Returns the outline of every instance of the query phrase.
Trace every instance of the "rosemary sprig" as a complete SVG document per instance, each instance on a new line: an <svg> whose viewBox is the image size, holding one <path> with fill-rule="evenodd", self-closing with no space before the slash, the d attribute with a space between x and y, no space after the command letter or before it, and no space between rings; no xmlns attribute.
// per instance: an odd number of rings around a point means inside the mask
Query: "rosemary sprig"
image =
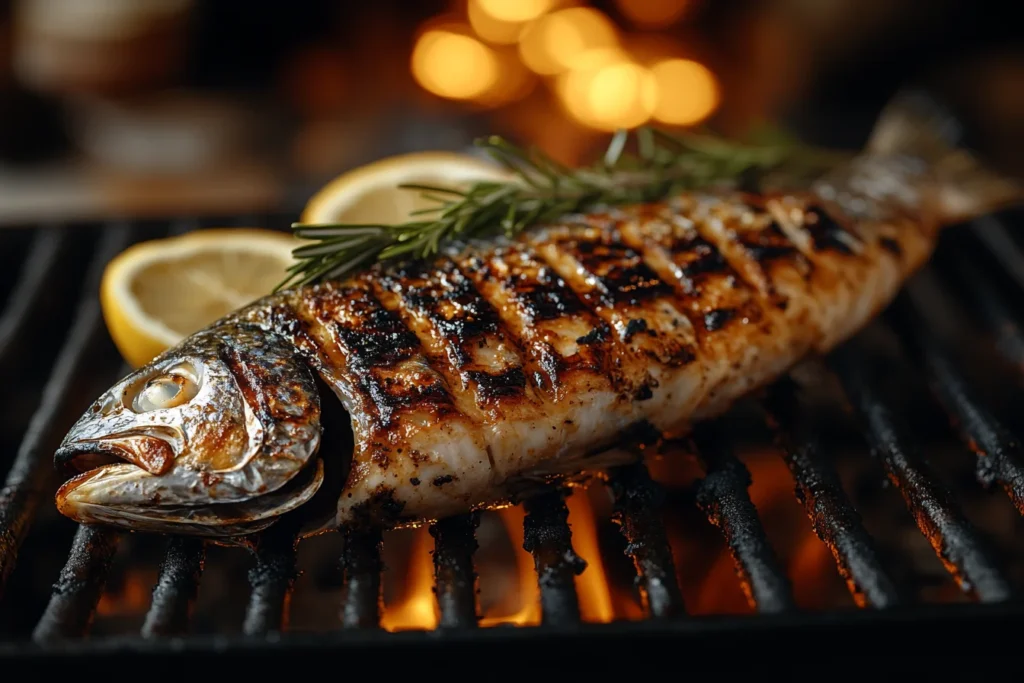
<svg viewBox="0 0 1024 683"><path fill-rule="evenodd" d="M276 289L344 276L379 261L426 258L437 252L445 242L501 233L511 237L535 225L552 222L566 215L610 206L655 201L677 192L735 182L742 178L785 169L793 176L820 172L842 156L833 152L807 147L774 133L766 142L736 142L697 132L671 134L647 126L631 132L621 130L613 136L603 157L589 166L570 169L534 149L524 150L495 135L475 142L497 162L510 171L512 177L508 182L480 181L462 189L419 185L398 186L419 193L437 205L417 212L409 222L393 225L315 224L293 223L294 234L314 242L293 250L296 262Z"/></svg>

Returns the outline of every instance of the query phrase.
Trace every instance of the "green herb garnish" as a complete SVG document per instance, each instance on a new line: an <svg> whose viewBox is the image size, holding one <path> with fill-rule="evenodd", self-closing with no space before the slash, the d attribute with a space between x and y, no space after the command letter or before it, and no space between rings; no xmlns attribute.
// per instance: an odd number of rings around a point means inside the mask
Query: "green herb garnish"
<svg viewBox="0 0 1024 683"><path fill-rule="evenodd" d="M419 259L431 256L447 241L498 234L513 236L535 225L553 222L568 214L586 212L609 206L656 201L677 192L720 185L785 169L793 177L821 172L837 161L837 153L805 146L774 130L763 129L748 142L731 141L703 133L669 133L645 126L632 132L620 131L613 136L603 158L589 166L570 169L536 150L524 150L495 135L475 143L514 175L508 182L479 181L464 189L416 185L399 186L422 194L437 205L416 212L410 222L391 225L317 224L293 223L294 234L316 242L293 250L296 262L277 289L340 277L379 261Z"/></svg>

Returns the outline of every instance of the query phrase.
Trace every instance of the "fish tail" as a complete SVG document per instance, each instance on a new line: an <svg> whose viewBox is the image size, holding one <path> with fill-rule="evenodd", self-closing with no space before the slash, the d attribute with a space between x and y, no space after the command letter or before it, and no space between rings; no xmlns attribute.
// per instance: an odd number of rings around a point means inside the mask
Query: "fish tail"
<svg viewBox="0 0 1024 683"><path fill-rule="evenodd" d="M948 225L958 223L1006 208L1024 200L1024 185L1019 180L1002 175L985 164L959 144L963 130L952 114L936 101L921 91L911 90L897 94L883 110L868 142L867 152L879 155L907 155L923 160L931 169L936 185L936 208L940 222Z"/></svg>

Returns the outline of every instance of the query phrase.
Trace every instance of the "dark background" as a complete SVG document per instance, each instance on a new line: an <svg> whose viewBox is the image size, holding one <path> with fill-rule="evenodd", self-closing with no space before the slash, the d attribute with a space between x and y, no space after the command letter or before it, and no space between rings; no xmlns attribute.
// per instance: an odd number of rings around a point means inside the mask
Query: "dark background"
<svg viewBox="0 0 1024 683"><path fill-rule="evenodd" d="M0 1L0 188L0 221L22 221L49 214L110 213L159 213L174 209L239 211L299 207L320 184L348 168L390 154L417 149L466 147L476 135L493 132L539 147L567 163L587 162L608 136L573 119L559 104L549 83L539 82L526 95L496 107L443 99L424 90L410 74L410 52L423 25L443 14L465 21L467 0L402 1L298 0L271 2L194 0L183 4L183 28L166 42L156 21L151 35L119 41L103 33L103 14L73 35L51 32L63 7L60 2ZM900 86L923 83L954 105L969 127L972 142L996 163L1013 172L1023 172L1024 58L1015 3L954 0L680 0L681 18L650 29L634 24L623 5L671 0L606 0L570 3L600 9L629 40L666 39L713 72L720 88L720 104L702 123L730 135L762 120L778 122L813 142L854 148L863 142L880 107ZM144 140L159 140L153 117L188 125L182 136L210 136L217 144L195 143L206 157L161 165L169 156L158 146L129 162L116 153L120 126L133 125ZM20 55L45 48L68 64L83 64L100 53L119 78L84 80L52 66L46 78L26 76ZM127 3L98 0L65 0L124 14ZM208 102L228 107L217 129L202 112ZM170 49L164 68L147 74L145 64ZM42 8L33 23L21 19L31 7Z"/></svg>

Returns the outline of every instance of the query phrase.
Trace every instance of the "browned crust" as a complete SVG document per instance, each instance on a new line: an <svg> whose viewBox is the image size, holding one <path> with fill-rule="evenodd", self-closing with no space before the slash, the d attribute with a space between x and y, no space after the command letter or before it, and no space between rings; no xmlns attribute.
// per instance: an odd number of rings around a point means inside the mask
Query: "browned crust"
<svg viewBox="0 0 1024 683"><path fill-rule="evenodd" d="M463 268L483 296L495 305L509 334L513 335L534 369L531 375L536 386L554 399L564 396L566 390L579 380L597 380L610 385L617 381L611 361L611 331L608 325L588 309L577 293L527 245L516 244L499 248L487 254L472 253L463 259ZM559 353L558 347L570 342L576 346L572 353Z"/></svg>
<svg viewBox="0 0 1024 683"><path fill-rule="evenodd" d="M368 426L356 448L347 495L373 467L387 473L400 460L410 492L460 486L459 475L419 476L417 470L431 459L408 445L416 424L459 422L476 434L492 425L533 420L585 391L611 391L626 403L647 401L657 389L652 368L704 378L697 390L710 413L720 410L746 389L762 385L811 350L823 350L848 333L827 316L851 307L857 297L870 299L864 310L876 311L892 292L888 285L873 288L871 278L891 267L902 279L922 262L931 246L918 227L899 224L867 225L853 221L812 195L764 196L737 193L713 199L686 197L587 216L522 235L514 240L414 263L378 266L352 279L294 290L275 310L272 322L353 405ZM414 518L403 495L403 481L374 485L360 511Z"/></svg>

